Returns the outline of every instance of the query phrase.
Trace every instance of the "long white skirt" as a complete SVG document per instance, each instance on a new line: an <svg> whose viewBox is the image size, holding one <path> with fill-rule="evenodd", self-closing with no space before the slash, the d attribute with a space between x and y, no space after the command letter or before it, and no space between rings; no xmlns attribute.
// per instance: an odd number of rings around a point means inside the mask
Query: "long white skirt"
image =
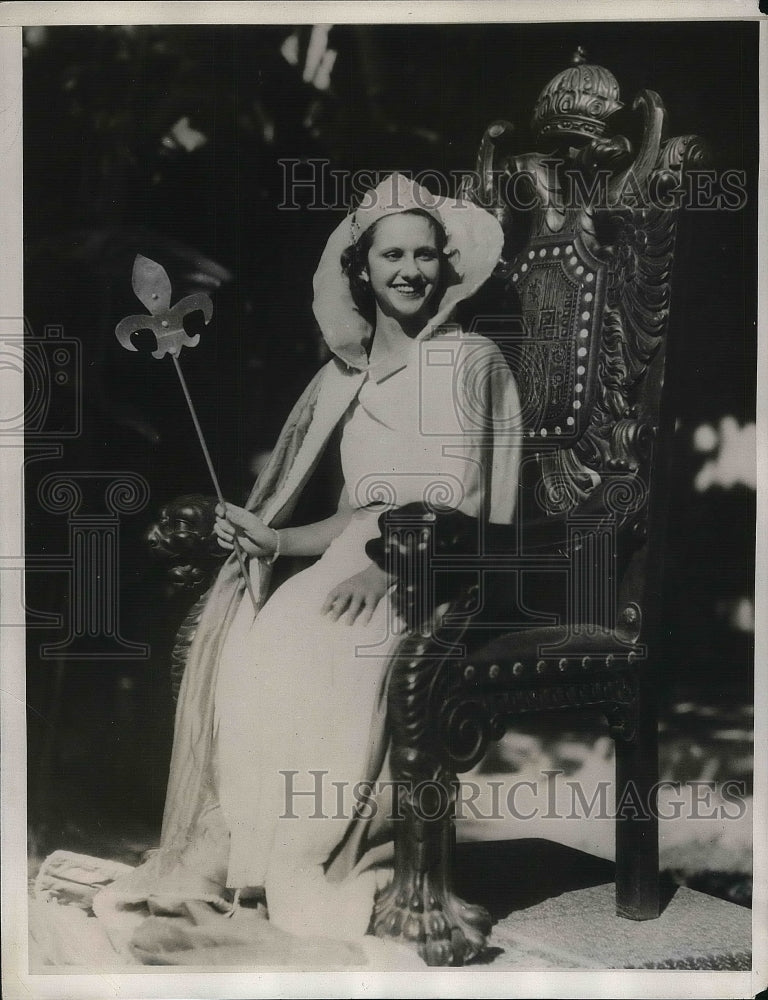
<svg viewBox="0 0 768 1000"><path fill-rule="evenodd" d="M331 884L323 867L344 837L365 790L355 785L378 777L383 747L379 710L385 691L387 658L403 626L386 594L368 624L336 622L319 612L331 588L369 565L364 542L378 534L377 511L360 510L317 562L278 587L254 621L250 603L244 600L226 640L216 690L217 764L220 802L231 833L228 885L234 887L264 886L271 920L292 933L352 939L366 934L372 911L377 876L372 870Z"/></svg>

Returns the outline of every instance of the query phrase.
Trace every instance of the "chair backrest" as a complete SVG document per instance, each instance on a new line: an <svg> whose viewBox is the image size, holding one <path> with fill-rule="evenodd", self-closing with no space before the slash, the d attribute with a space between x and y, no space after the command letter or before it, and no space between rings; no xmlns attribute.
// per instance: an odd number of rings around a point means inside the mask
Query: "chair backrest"
<svg viewBox="0 0 768 1000"><path fill-rule="evenodd" d="M706 164L707 150L696 135L665 139L665 109L658 94L643 90L633 103L643 114L643 136L636 156L624 136L609 135L607 118L619 108L618 85L608 70L581 62L555 77L542 91L532 120L545 150L521 155L507 153L513 126L497 121L487 128L480 147L476 173L463 192L498 216L506 232L508 250L497 271L497 308L475 322L475 328L498 340L518 380L526 436L521 489L523 544L526 520L562 518L572 554L590 548L591 586L602 592L597 603L582 593L581 617L600 618L606 627L624 624L631 633L639 630L649 578L648 544L661 532L664 501L663 467L655 441L663 424L662 402L677 216L683 200L685 171Z"/></svg>

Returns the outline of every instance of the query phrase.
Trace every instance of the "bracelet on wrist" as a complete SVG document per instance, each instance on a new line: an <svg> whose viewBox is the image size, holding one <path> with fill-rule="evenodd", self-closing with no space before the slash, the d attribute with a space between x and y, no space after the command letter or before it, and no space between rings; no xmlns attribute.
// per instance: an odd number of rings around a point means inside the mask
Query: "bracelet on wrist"
<svg viewBox="0 0 768 1000"><path fill-rule="evenodd" d="M273 565L280 555L280 532L276 529L272 528L275 538L275 548L271 556L262 558L266 565Z"/></svg>

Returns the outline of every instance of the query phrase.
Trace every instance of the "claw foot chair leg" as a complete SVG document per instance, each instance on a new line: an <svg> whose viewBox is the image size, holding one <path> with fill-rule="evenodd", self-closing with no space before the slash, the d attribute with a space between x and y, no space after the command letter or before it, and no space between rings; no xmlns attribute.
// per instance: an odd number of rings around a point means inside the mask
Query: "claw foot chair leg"
<svg viewBox="0 0 768 1000"><path fill-rule="evenodd" d="M407 777L397 776L403 791L399 817L395 822L395 868L393 881L377 898L374 917L374 931L377 936L392 938L416 948L422 959L430 966L459 966L484 951L491 928L491 919L485 908L467 903L453 892L451 870L455 837L453 783L449 780L414 779L412 768Z"/></svg>

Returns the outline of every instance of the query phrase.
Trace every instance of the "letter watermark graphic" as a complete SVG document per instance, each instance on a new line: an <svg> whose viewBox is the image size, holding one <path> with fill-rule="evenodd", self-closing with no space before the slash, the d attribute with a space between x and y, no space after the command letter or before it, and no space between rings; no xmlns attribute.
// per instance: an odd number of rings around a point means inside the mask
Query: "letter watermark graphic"
<svg viewBox="0 0 768 1000"><path fill-rule="evenodd" d="M371 798L375 790L375 786L373 782L366 781L356 782L353 788L353 796L355 803L355 815L362 819L372 819L378 814L378 807L376 802Z"/></svg>
<svg viewBox="0 0 768 1000"><path fill-rule="evenodd" d="M503 204L515 212L550 209L595 212L629 208L641 210L681 210L699 212L742 211L748 200L747 174L743 169L687 169L674 178L669 171L655 173L648 178L631 168L620 174L604 168L589 170L553 158L539 159L536 166L539 173L526 167L490 170L481 174L476 171L428 169L417 172L407 169L345 171L331 166L330 159L310 158L280 158L282 189L278 209L287 211L324 210L347 211L360 205L370 210L379 196L374 189L395 172L409 178L430 193L430 208L449 202L460 207L470 203L489 210Z"/></svg>
<svg viewBox="0 0 768 1000"><path fill-rule="evenodd" d="M323 809L324 787L323 779L329 772L325 770L312 770L307 773L312 777L313 785L312 789L301 789L297 790L294 786L294 780L300 772L296 770L281 770L280 773L283 777L285 782L285 806L284 811L280 818L285 819L296 819L300 817L294 812L295 798L310 797L314 804L314 810L310 818L315 819L328 819Z"/></svg>
<svg viewBox="0 0 768 1000"><path fill-rule="evenodd" d="M530 792L535 794L536 790L536 783L529 780L521 780L513 784L508 791L506 800L509 813L514 819L521 820L533 819L538 813L535 808L524 813L518 809L516 795L521 788L525 788Z"/></svg>
<svg viewBox="0 0 768 1000"><path fill-rule="evenodd" d="M663 821L694 820L739 822L748 814L747 784L734 778L721 784L699 781L680 782L663 779L644 792L630 780L617 795L617 786L610 780L583 781L565 778L565 771L557 767L542 770L539 778L486 779L473 776L448 785L436 780L330 781L328 769L280 770L283 781L283 806L280 818L288 820L332 818L338 820L381 818L389 822L405 819L405 801L416 818L433 823L453 816L457 820L485 821L650 820L653 816Z"/></svg>
<svg viewBox="0 0 768 1000"><path fill-rule="evenodd" d="M745 791L746 787L744 782L736 779L730 779L723 782L720 791L723 802L722 811L722 818L732 820L740 820L745 816L747 809L745 798ZM735 813L729 812L726 806L733 806L735 809Z"/></svg>
<svg viewBox="0 0 768 1000"><path fill-rule="evenodd" d="M607 781L598 781L592 792L592 796L588 801L586 792L579 781L567 781L566 785L572 794L573 798L573 806L571 812L567 813L566 819L576 819L586 816L603 819L608 817L608 797L611 784Z"/></svg>
<svg viewBox="0 0 768 1000"><path fill-rule="evenodd" d="M337 198L337 189L328 187L330 161L326 159L296 159L281 159L279 163L282 171L283 187L283 196L277 208L283 210L315 210L328 208L329 203L335 203Z"/></svg>

